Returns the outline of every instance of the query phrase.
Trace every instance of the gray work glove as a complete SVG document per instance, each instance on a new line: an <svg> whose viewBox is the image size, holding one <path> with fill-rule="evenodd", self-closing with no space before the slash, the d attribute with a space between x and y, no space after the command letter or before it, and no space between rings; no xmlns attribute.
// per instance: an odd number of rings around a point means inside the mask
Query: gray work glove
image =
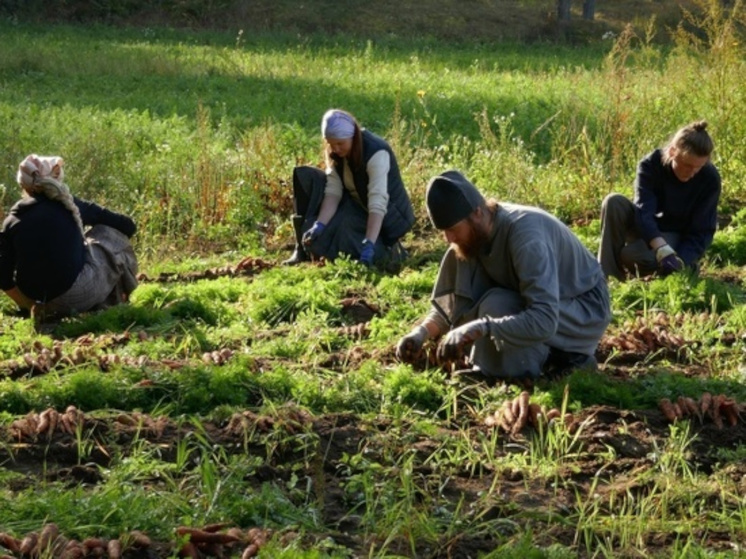
<svg viewBox="0 0 746 559"><path fill-rule="evenodd" d="M466 348L474 343L475 341L489 333L489 327L487 318L479 318L452 330L445 335L438 348L438 358L440 362L451 361L455 361L461 358L465 353Z"/></svg>
<svg viewBox="0 0 746 559"><path fill-rule="evenodd" d="M396 349L396 357L401 361L407 363L413 363L419 356L425 342L429 336L427 328L422 325L418 325L409 333L401 338L398 343Z"/></svg>
<svg viewBox="0 0 746 559"><path fill-rule="evenodd" d="M682 270L684 267L684 263L671 246L666 244L657 249L655 253L661 275L666 276L672 273Z"/></svg>

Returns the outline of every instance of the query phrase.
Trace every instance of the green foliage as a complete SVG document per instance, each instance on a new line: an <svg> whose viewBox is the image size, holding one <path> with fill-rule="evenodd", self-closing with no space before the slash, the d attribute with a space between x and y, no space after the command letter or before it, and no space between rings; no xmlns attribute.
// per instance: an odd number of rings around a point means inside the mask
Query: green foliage
<svg viewBox="0 0 746 559"><path fill-rule="evenodd" d="M459 167L489 194L511 201L541 205L569 222L596 216L603 196L612 190L628 192L638 158L658 145L680 125L697 117L707 117L718 147L716 159L725 183L721 208L726 212L737 210L746 171L737 152L744 131L735 117L745 100L736 78L744 72L734 10L693 19L707 33L707 42L682 41L682 47L669 51L630 31L620 35L609 51L596 47L584 50L560 46L462 45L458 49L425 41L342 41L338 38L313 38L300 45L290 37L258 35L236 41L234 35L205 32L197 34L165 29L135 29L13 26L2 23L0 74L7 85L0 109L0 164L10 170L29 152L59 153L67 159L67 179L75 193L132 214L138 223L137 249L145 261L159 261L166 252L209 249L262 250L276 246L275 234L289 240L288 217L292 211L292 193L288 183L294 164L320 164L318 120L329 105L327 90L337 91L335 104L352 110L365 126L393 141L421 223L426 219L421 201L429 176L448 167ZM0 178L5 209L17 198L12 172ZM44 126L29 128L27 122L44 122ZM316 69L328 68L322 80Z"/></svg>
<svg viewBox="0 0 746 559"><path fill-rule="evenodd" d="M716 157L725 185L720 211L727 226L718 232L700 276L679 273L666 278L609 283L615 316L612 332L629 320L665 312L690 345L675 356L661 352L617 368L614 354L598 373L576 372L564 380L534 387L531 402L562 407L578 415L593 405L653 413L660 398L723 392L742 403L745 312L742 272L715 267L743 265L743 141L742 41L734 40L736 14L703 0L704 12L689 15L671 50L629 30L604 46L462 44L458 47L431 40L360 40L341 37L239 34L0 23L0 76L4 82L0 111L0 192L4 209L17 198L12 170L27 152L62 154L74 193L133 214L140 228L136 241L143 268L153 277L236 263L247 254L277 262L292 237L290 172L299 163L321 164L317 119L331 104L351 109L364 125L392 140L418 215L414 231L405 241L411 256L396 276L343 259L323 266L275 267L250 276L194 281L144 280L128 305L73 317L40 332L5 299L0 320L0 351L8 376L0 380L0 421L6 427L25 413L74 404L97 422L130 410L164 415L179 428L169 441L119 433L80 432L70 454L82 463L100 446L108 451L98 484L66 486L43 477L54 456L21 478L11 472L26 443L2 440L0 525L20 535L53 518L68 537L114 536L136 528L170 541L174 525L226 520L241 526L271 526L306 535L285 546L280 535L261 552L274 557L352 556L352 552L371 557L433 555L461 544L488 557L568 557L586 553L607 556L644 555L649 539L673 534L681 540L663 552L697 553L704 532L730 535L740 546L744 515L735 478L706 456L696 457L717 473L698 484L689 456L702 444L678 426L644 458L652 468L620 468L611 448L585 457L586 447L599 448L595 434L572 434L559 422L537 436L511 438L485 425L485 416L521 389L462 385L434 368L423 371L395 362L395 341L424 315L445 244L428 223L422 199L429 176L451 166L462 169L491 197L543 206L569 223L592 252L599 237L598 208L605 193L630 191L636 162L683 122L707 117L719 148ZM250 412L278 418L292 405L312 417L299 431L247 429L242 442L221 439L234 413ZM56 342L68 359L89 332L82 360L61 360L44 375L25 361ZM341 301L360 298L376 310L363 332ZM577 529L572 545L546 547L547 534ZM37 438L35 451L59 448L59 442ZM726 462L744 454L738 447L713 457ZM614 496L617 481L629 496ZM102 358L114 354L119 360L104 366ZM96 4L116 15L110 1ZM184 10L205 8L182 2Z"/></svg>
<svg viewBox="0 0 746 559"><path fill-rule="evenodd" d="M440 375L429 375L413 372L410 367L402 366L390 372L384 378L382 385L382 392L386 401L394 402L409 408L433 412L438 410L442 407L446 390L443 385L443 380Z"/></svg>
<svg viewBox="0 0 746 559"><path fill-rule="evenodd" d="M738 266L746 265L746 209L740 209L733 217L728 226L724 229L717 231L708 253L708 257L716 262Z"/></svg>
<svg viewBox="0 0 746 559"><path fill-rule="evenodd" d="M647 281L631 281L615 284L612 295L612 305L616 312L627 317L640 312L662 311L674 315L684 312L697 313L707 311L721 313L729 310L743 303L744 291L737 287L710 277L704 277L693 274L680 273Z"/></svg>

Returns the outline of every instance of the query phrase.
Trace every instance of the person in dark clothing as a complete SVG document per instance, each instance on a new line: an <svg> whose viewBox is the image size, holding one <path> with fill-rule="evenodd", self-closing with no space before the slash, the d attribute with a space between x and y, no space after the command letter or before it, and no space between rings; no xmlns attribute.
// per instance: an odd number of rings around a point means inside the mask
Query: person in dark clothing
<svg viewBox="0 0 746 559"><path fill-rule="evenodd" d="M398 342L395 355L404 363L417 363L426 341L439 339L438 354L441 364L466 363L470 368L459 371L492 382L501 381L531 384L541 376L558 376L575 369L596 370L595 354L598 343L612 318L607 283L594 256L564 223L539 208L489 200L460 172L451 169L431 179L426 192L427 210L434 227L442 232L450 246L442 259L431 297L431 308L423 320Z"/></svg>
<svg viewBox="0 0 746 559"><path fill-rule="evenodd" d="M321 126L325 147L326 170L303 165L293 170L294 208L293 223L296 239L295 251L283 264L292 265L313 259L333 260L340 254L346 254L369 266L384 261L396 261L404 258L405 252L399 240L411 229L415 219L411 202L403 183L395 155L386 141L362 127L349 112L332 108L324 114Z"/></svg>
<svg viewBox="0 0 746 559"><path fill-rule="evenodd" d="M0 229L0 288L22 308L47 315L64 316L125 302L137 285L137 261L129 239L136 231L135 223L127 216L110 211L98 205L74 197L64 182L63 158L31 155L25 158L18 167L17 179L24 195L11 209Z"/></svg>
<svg viewBox="0 0 746 559"><path fill-rule="evenodd" d="M603 200L601 216L601 242L597 256L605 275L623 280L629 275L649 275L657 273L663 276L685 269L697 269L699 261L712 242L717 224L717 209L721 188L721 177L710 159L714 146L705 121L698 121L679 129L666 147L655 150L639 162L634 190L634 202L619 194L611 194Z"/></svg>

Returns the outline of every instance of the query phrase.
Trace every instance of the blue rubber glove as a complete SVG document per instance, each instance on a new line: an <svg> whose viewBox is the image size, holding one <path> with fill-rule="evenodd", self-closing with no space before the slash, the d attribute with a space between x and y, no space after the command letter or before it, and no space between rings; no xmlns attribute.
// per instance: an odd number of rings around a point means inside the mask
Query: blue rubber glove
<svg viewBox="0 0 746 559"><path fill-rule="evenodd" d="M487 318L481 318L469 322L457 328L452 330L445 335L438 348L438 357L441 362L458 360L464 355L466 348L482 337L488 334L489 330Z"/></svg>
<svg viewBox="0 0 746 559"><path fill-rule="evenodd" d="M319 221L315 221L312 227L307 231L303 234L302 241L303 245L307 247L323 232L326 227L326 225Z"/></svg>
<svg viewBox="0 0 746 559"><path fill-rule="evenodd" d="M678 256L671 246L667 244L660 247L656 250L656 257L661 275L666 276L683 269L684 265L683 261Z"/></svg>
<svg viewBox="0 0 746 559"><path fill-rule="evenodd" d="M367 239L364 239L363 242L360 256L359 261L363 264L367 266L372 266L375 253L375 246L372 242Z"/></svg>

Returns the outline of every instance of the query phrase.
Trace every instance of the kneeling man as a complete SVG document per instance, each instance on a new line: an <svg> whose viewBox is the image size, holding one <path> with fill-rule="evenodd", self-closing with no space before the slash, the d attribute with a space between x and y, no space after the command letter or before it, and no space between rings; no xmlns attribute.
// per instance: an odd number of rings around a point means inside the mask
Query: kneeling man
<svg viewBox="0 0 746 559"><path fill-rule="evenodd" d="M433 225L442 232L450 246L442 260L431 299L432 307L425 320L399 341L396 355L404 362L414 362L428 339L442 337L437 351L441 362L458 362L465 357L473 372L490 380L502 380L522 383L537 380L543 372L561 373L580 368L596 369L595 350L612 316L606 281L598 262L570 229L555 217L538 208L486 200L473 184L457 171L448 171L430 180L426 195L427 210Z"/></svg>

